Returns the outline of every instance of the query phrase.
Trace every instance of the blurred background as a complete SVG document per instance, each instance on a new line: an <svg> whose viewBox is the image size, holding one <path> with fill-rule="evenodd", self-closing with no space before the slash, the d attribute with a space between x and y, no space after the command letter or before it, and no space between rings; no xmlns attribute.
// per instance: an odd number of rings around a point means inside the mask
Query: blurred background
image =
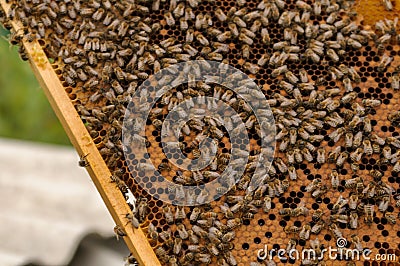
<svg viewBox="0 0 400 266"><path fill-rule="evenodd" d="M128 256L129 252L122 240L117 241L113 232L114 223L89 176L83 168L78 167L79 157L71 145L63 129L32 72L28 63L21 60L18 54L18 47L11 47L6 38L10 32L0 27L0 184L0 265L5 266L44 266L48 265L57 266L67 265L102 266L124 265L123 257Z"/></svg>

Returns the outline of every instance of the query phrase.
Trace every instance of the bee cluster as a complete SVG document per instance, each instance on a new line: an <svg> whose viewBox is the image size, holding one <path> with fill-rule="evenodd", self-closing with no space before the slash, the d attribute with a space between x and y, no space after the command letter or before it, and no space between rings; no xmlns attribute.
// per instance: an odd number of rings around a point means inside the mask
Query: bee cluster
<svg viewBox="0 0 400 266"><path fill-rule="evenodd" d="M147 233L150 244L163 265L273 265L284 262L306 265L328 265L328 261L317 259L324 247L335 246L338 238L346 238L349 245L341 248L370 249L375 253L400 252L400 231L395 230L400 208L400 145L399 122L400 37L397 18L380 20L373 26L364 25L353 9L352 1L248 0L209 1L205 0L92 0L88 1L8 0L10 11L0 10L0 22L11 31L10 42L14 44L37 39L53 66L71 100L113 175L111 179L125 196L133 211L125 216L129 223ZM146 154L131 154L125 159L122 137L124 115L135 91L146 79L164 68L196 59L207 69L207 60L222 62L240 69L254 79L270 105L276 128L276 148L274 160L268 171L255 173L260 152L260 128L266 125L257 120L248 104L231 90L219 85L197 82L172 89L152 107L145 105L148 95L145 90L141 97L143 108L152 108L147 120L136 120L128 126L135 132L146 127ZM220 99L233 107L248 131L251 150L244 174L237 180L223 180L216 189L221 198L206 204L207 192L201 191L185 194L178 185L158 190L153 184L166 178L180 185L204 184L218 178L231 159L232 144L226 131L234 129L239 120L201 115L207 110L212 110L214 102L205 97ZM266 242L276 249L313 248L318 256L298 261L290 259L257 261L257 252ZM198 97L200 120L195 117L179 130L164 121L169 111L192 97ZM213 162L205 168L197 171L181 171L178 167L184 156L193 159L202 158ZM171 200L182 198L199 205L190 207L176 206L163 202L153 195L171 193ZM163 125L179 136L179 142L161 143ZM14 32L9 24L12 20L21 22L24 30ZM208 136L216 143L200 150L199 144ZM257 174L263 181L259 187L251 187L250 179ZM137 175L144 181L152 196L142 189L134 180ZM158 171L148 173L152 168L142 158L151 158ZM193 64L186 74L195 73L201 66ZM121 227L115 229L117 236L126 235ZM20 44L21 58L27 58ZM82 166L90 167L82 156ZM177 166L168 161L176 158ZM186 116L184 111L178 112L178 116Z"/></svg>

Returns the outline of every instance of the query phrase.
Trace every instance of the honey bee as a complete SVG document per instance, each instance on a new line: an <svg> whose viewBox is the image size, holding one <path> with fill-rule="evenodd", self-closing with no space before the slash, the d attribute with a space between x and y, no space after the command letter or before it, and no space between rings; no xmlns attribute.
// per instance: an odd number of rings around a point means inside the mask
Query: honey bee
<svg viewBox="0 0 400 266"><path fill-rule="evenodd" d="M397 161L393 166L392 171L395 173L399 173L400 171L400 161Z"/></svg>
<svg viewBox="0 0 400 266"><path fill-rule="evenodd" d="M170 207L169 206L165 206L163 209L163 213L166 220L168 224L173 224L174 222L174 216L172 212Z"/></svg>
<svg viewBox="0 0 400 266"><path fill-rule="evenodd" d="M227 20L227 16L226 15L222 10L222 9L219 8L215 10L215 14L217 19L222 22L226 21Z"/></svg>
<svg viewBox="0 0 400 266"><path fill-rule="evenodd" d="M360 252L362 252L364 249L361 243L361 242L360 238L357 235L353 234L355 235L351 235L352 241L356 249Z"/></svg>
<svg viewBox="0 0 400 266"><path fill-rule="evenodd" d="M400 148L400 140L396 138L392 137L387 137L386 142L387 140L387 143L397 148Z"/></svg>
<svg viewBox="0 0 400 266"><path fill-rule="evenodd" d="M289 44L285 41L281 41L281 42L274 43L273 45L273 49L276 50L281 50L287 46Z"/></svg>
<svg viewBox="0 0 400 266"><path fill-rule="evenodd" d="M344 78L343 81L344 87L346 92L352 92L353 90L352 83L351 85L351 80L348 78Z"/></svg>
<svg viewBox="0 0 400 266"><path fill-rule="evenodd" d="M155 251L156 255L159 257L163 257L167 256L167 252L164 248L160 246L161 247L156 248Z"/></svg>
<svg viewBox="0 0 400 266"><path fill-rule="evenodd" d="M349 199L349 207L350 209L355 210L357 207L358 202L358 198L357 194L352 194Z"/></svg>
<svg viewBox="0 0 400 266"><path fill-rule="evenodd" d="M192 245L188 245L188 250L191 252L197 252L195 253L205 252L206 250L206 248L197 244L190 244Z"/></svg>
<svg viewBox="0 0 400 266"><path fill-rule="evenodd" d="M330 220L331 222L335 222L335 223L337 222L346 224L348 223L348 219L349 219L348 215L342 214L333 214L335 215L330 215Z"/></svg>
<svg viewBox="0 0 400 266"><path fill-rule="evenodd" d="M276 77L280 75L285 74L288 70L287 65L282 65L284 66L281 66L277 68L274 69L271 74L272 77Z"/></svg>
<svg viewBox="0 0 400 266"><path fill-rule="evenodd" d="M343 238L343 234L342 233L339 229L336 224L331 224L330 226L329 224L329 229L333 234L335 238L335 239L342 238Z"/></svg>
<svg viewBox="0 0 400 266"><path fill-rule="evenodd" d="M177 256L171 255L173 256L169 256L168 261L169 265L174 266L178 266L179 264L178 265L178 261L176 257Z"/></svg>
<svg viewBox="0 0 400 266"><path fill-rule="evenodd" d="M186 227L182 224L178 224L177 227L177 231L181 239L187 239L189 236L188 231L187 233ZM193 231L193 228L192 229Z"/></svg>
<svg viewBox="0 0 400 266"><path fill-rule="evenodd" d="M390 160L392 157L391 149L390 146L386 145L385 145L382 150L382 154L385 159Z"/></svg>
<svg viewBox="0 0 400 266"><path fill-rule="evenodd" d="M229 265L233 265L231 266L237 265L236 259L235 258L231 252L230 251L226 251L223 255L225 259L228 264Z"/></svg>
<svg viewBox="0 0 400 266"><path fill-rule="evenodd" d="M254 40L245 34L246 33L241 32L238 37L239 41L240 41L246 44L251 45L253 44Z"/></svg>
<svg viewBox="0 0 400 266"><path fill-rule="evenodd" d="M238 227L242 224L242 220L239 218L233 218L235 219L230 219L226 222L228 223L226 224L228 229L231 230Z"/></svg>
<svg viewBox="0 0 400 266"><path fill-rule="evenodd" d="M347 148L351 148L353 145L353 133L351 132L346 132L345 137L345 147ZM352 156L351 158L353 159Z"/></svg>
<svg viewBox="0 0 400 266"><path fill-rule="evenodd" d="M303 83L307 83L309 81L307 71L303 68L299 70L300 81Z"/></svg>
<svg viewBox="0 0 400 266"><path fill-rule="evenodd" d="M294 214L293 209L289 208L282 208L284 209L280 209L279 212L280 215L285 217L294 216Z"/></svg>
<svg viewBox="0 0 400 266"><path fill-rule="evenodd" d="M391 80L391 87L395 90L399 90L400 88L400 75L397 73L396 73L392 75Z"/></svg>
<svg viewBox="0 0 400 266"><path fill-rule="evenodd" d="M232 232L228 232L224 234L221 236L221 240L223 243L227 243L231 241L235 238L235 232L231 231Z"/></svg>
<svg viewBox="0 0 400 266"><path fill-rule="evenodd" d="M295 249L296 248L296 244L297 244L296 240L291 238L292 239L289 239L286 249L287 253L291 252L290 251Z"/></svg>
<svg viewBox="0 0 400 266"><path fill-rule="evenodd" d="M305 191L308 192L312 192L316 190L320 185L321 187L321 179L317 179L319 178L315 179L309 184L305 187Z"/></svg>
<svg viewBox="0 0 400 266"><path fill-rule="evenodd" d="M280 16L278 20L278 24L283 26L284 27L289 27L292 21L292 19L291 12L287 11L282 12L281 15L279 12L275 5L270 6L276 8L276 15L279 16L279 14L280 14Z"/></svg>
<svg viewBox="0 0 400 266"><path fill-rule="evenodd" d="M295 74L294 75L292 71L289 71L285 73L285 76L290 83L293 84L297 84L295 83L299 82L299 79Z"/></svg>
<svg viewBox="0 0 400 266"><path fill-rule="evenodd" d="M90 66L86 65L83 67L83 68L85 72L85 73L95 76L99 76L99 73L94 69Z"/></svg>
<svg viewBox="0 0 400 266"><path fill-rule="evenodd" d="M392 113L387 116L388 120L392 122L393 122L400 119L400 111L396 111ZM379 144L382 145L384 144Z"/></svg>
<svg viewBox="0 0 400 266"><path fill-rule="evenodd" d="M309 162L313 161L314 159L312 155L309 150L305 147L301 150L301 154L303 155L304 159L308 161Z"/></svg>
<svg viewBox="0 0 400 266"><path fill-rule="evenodd" d="M287 93L292 93L293 89L294 89L294 85L293 85L290 83L282 80L279 82L279 86L283 88Z"/></svg>
<svg viewBox="0 0 400 266"><path fill-rule="evenodd" d="M295 180L297 179L297 175L295 167L292 165L291 165L288 167L289 177L291 180Z"/></svg>
<svg viewBox="0 0 400 266"><path fill-rule="evenodd" d="M366 106L369 107L376 107L380 105L381 103L381 101L377 99L363 99L362 103Z"/></svg>
<svg viewBox="0 0 400 266"><path fill-rule="evenodd" d="M347 39L347 44L355 49L359 49L363 46L362 45L359 41L354 39L350 37L350 38Z"/></svg>
<svg viewBox="0 0 400 266"><path fill-rule="evenodd" d="M317 211L316 209L312 215L312 219L314 222L318 222L320 220L324 213L323 212L321 209L317 209Z"/></svg>
<svg viewBox="0 0 400 266"><path fill-rule="evenodd" d="M379 180L383 177L383 173L380 171L375 169L371 169L373 170L370 170L370 175L374 177L374 180Z"/></svg>
<svg viewBox="0 0 400 266"><path fill-rule="evenodd" d="M379 203L378 210L382 212L385 212L386 211L388 207L390 202L390 198L388 196L384 196L386 197L383 197L381 201Z"/></svg>
<svg viewBox="0 0 400 266"><path fill-rule="evenodd" d="M362 141L363 136L363 132L362 131L358 131L354 136L353 141L353 148L356 148L360 146Z"/></svg>
<svg viewBox="0 0 400 266"><path fill-rule="evenodd" d="M315 63L319 63L320 61L320 57L314 50L310 49L306 49L305 54L306 58L310 59L312 61Z"/></svg>
<svg viewBox="0 0 400 266"><path fill-rule="evenodd" d="M331 182L332 188L337 189L340 183L339 175L337 171L336 170L332 170L331 175L330 173L331 178Z"/></svg>
<svg viewBox="0 0 400 266"><path fill-rule="evenodd" d="M379 61L378 70L379 72L383 72L390 64L393 60L393 57L389 57L388 55L384 54L382 57L380 63Z"/></svg>
<svg viewBox="0 0 400 266"><path fill-rule="evenodd" d="M341 152L337 158L336 162L336 166L339 167L343 167L344 163L348 158L349 157L349 153L347 152Z"/></svg>
<svg viewBox="0 0 400 266"><path fill-rule="evenodd" d="M120 237L122 237L127 236L127 235L124 229L117 225L114 228L114 232L116 236L116 237L118 241Z"/></svg>
<svg viewBox="0 0 400 266"><path fill-rule="evenodd" d="M367 117L365 118L364 119L364 131L368 133L370 133L372 130L371 120Z"/></svg>
<svg viewBox="0 0 400 266"><path fill-rule="evenodd" d="M356 187L356 191L360 194L363 193L364 188L364 184L362 180L360 179L356 184L355 189Z"/></svg>
<svg viewBox="0 0 400 266"><path fill-rule="evenodd" d="M316 225L313 225L311 229L311 233L315 234L319 234L325 226L325 222L324 222L321 220L319 220L319 221L314 224Z"/></svg>
<svg viewBox="0 0 400 266"><path fill-rule="evenodd" d="M232 19L233 23L234 23L238 26L242 28L246 28L247 27L246 22L243 21L240 17L236 16Z"/></svg>
<svg viewBox="0 0 400 266"><path fill-rule="evenodd" d="M135 257L131 254L130 255L124 258L125 266L135 265L138 264L138 263Z"/></svg>
<svg viewBox="0 0 400 266"><path fill-rule="evenodd" d="M206 27L207 23L206 21L206 17L201 13L196 16L195 24L195 28L199 30Z"/></svg>
<svg viewBox="0 0 400 266"><path fill-rule="evenodd" d="M175 25L175 21L174 17L171 12L168 12L164 13L164 18L167 24L167 25L171 26Z"/></svg>
<svg viewBox="0 0 400 266"><path fill-rule="evenodd" d="M198 236L202 238L203 238L208 236L208 234L205 230L200 227L196 225L193 225L192 228L193 232Z"/></svg>
<svg viewBox="0 0 400 266"><path fill-rule="evenodd" d="M348 200L344 198L340 195L338 199L334 205L333 205L332 209L332 213L336 213L338 212L340 213L342 209L348 202Z"/></svg>
<svg viewBox="0 0 400 266"><path fill-rule="evenodd" d="M139 220L135 217L134 213L127 213L129 214L125 214L127 215L124 217L128 219L128 223L130 222L133 226L133 227L137 229L138 227L139 229L140 225Z"/></svg>
<svg viewBox="0 0 400 266"><path fill-rule="evenodd" d="M355 152L350 153L350 158L353 162L357 162L361 160L361 158L364 153L364 149L360 147L358 148L354 151Z"/></svg>
<svg viewBox="0 0 400 266"><path fill-rule="evenodd" d="M90 166L89 162L86 160L88 159L86 159L89 154L84 155L80 156L80 161L79 159L78 165L81 167L86 167Z"/></svg>
<svg viewBox="0 0 400 266"><path fill-rule="evenodd" d="M349 75L354 82L358 83L362 80L361 79L359 75L356 70L352 67L351 66L348 70Z"/></svg>
<svg viewBox="0 0 400 266"><path fill-rule="evenodd" d="M331 60L335 62L338 62L339 61L339 57L336 52L332 49L328 49L326 52L326 53Z"/></svg>
<svg viewBox="0 0 400 266"><path fill-rule="evenodd" d="M299 232L301 231L299 230L303 230L301 228L293 225L294 226L291 226L287 225L284 229L285 233L290 234L295 234Z"/></svg>
<svg viewBox="0 0 400 266"><path fill-rule="evenodd" d="M196 261L201 263L210 264L211 262L211 256L210 254L202 253L196 253L194 259Z"/></svg>
<svg viewBox="0 0 400 266"><path fill-rule="evenodd" d="M192 211L190 216L190 220L191 222L195 222L198 219L201 212L201 209L197 207L195 207Z"/></svg>
<svg viewBox="0 0 400 266"><path fill-rule="evenodd" d="M366 216L365 215L364 220L367 225L371 225L373 222L374 208L375 206L370 204L366 204L365 206L364 204L364 212Z"/></svg>
<svg viewBox="0 0 400 266"><path fill-rule="evenodd" d="M285 179L286 180L275 180L275 186L277 194L281 195L286 191L288 190L289 186L289 181Z"/></svg>
<svg viewBox="0 0 400 266"><path fill-rule="evenodd" d="M394 213L389 212L385 212L385 218L390 222L388 223L395 224L396 224L396 216L392 214Z"/></svg>
<svg viewBox="0 0 400 266"><path fill-rule="evenodd" d="M391 1L392 0L382 0L382 2L384 6L387 11L392 11L393 9L393 5Z"/></svg>
<svg viewBox="0 0 400 266"><path fill-rule="evenodd" d="M304 203L300 203L299 207L295 207L297 208L293 209L292 216L294 217L303 216L307 216L309 212L309 209L305 207Z"/></svg>
<svg viewBox="0 0 400 266"><path fill-rule="evenodd" d="M158 234L157 229L154 225L153 223L149 223L147 231L148 235L148 236L150 239L157 240L158 238Z"/></svg>
<svg viewBox="0 0 400 266"><path fill-rule="evenodd" d="M180 262L180 264L184 265L189 263L189 262L193 261L195 257L195 253L191 252L186 252L181 258L179 262Z"/></svg>
<svg viewBox="0 0 400 266"><path fill-rule="evenodd" d="M357 229L358 225L358 216L357 212L351 212L350 215L350 220L349 222L350 228L355 229Z"/></svg>
<svg viewBox="0 0 400 266"><path fill-rule="evenodd" d="M333 80L341 79L343 77L344 73L338 69L334 67L330 67L330 73L332 77Z"/></svg>
<svg viewBox="0 0 400 266"><path fill-rule="evenodd" d="M141 198L139 201L138 205L137 210L139 221L139 222L143 223L149 211L149 209L147 203L148 200L145 198Z"/></svg>
<svg viewBox="0 0 400 266"><path fill-rule="evenodd" d="M186 218L186 214L184 208L185 207L176 207L175 217L175 221L180 220L182 220Z"/></svg>
<svg viewBox="0 0 400 266"><path fill-rule="evenodd" d="M322 196L327 193L328 189L327 186L323 185L321 186L320 186L315 190L312 192L312 197L317 198L321 197Z"/></svg>
<svg viewBox="0 0 400 266"><path fill-rule="evenodd" d="M271 210L272 206L272 201L271 197L267 196L265 196L263 204L263 210L266 214L267 213Z"/></svg>
<svg viewBox="0 0 400 266"><path fill-rule="evenodd" d="M261 31L261 40L264 44L269 45L271 41L271 39L267 28L262 28Z"/></svg>
<svg viewBox="0 0 400 266"><path fill-rule="evenodd" d="M171 233L170 229L162 231L159 233L159 237L165 242L166 246L171 247L174 245L171 235Z"/></svg>
<svg viewBox="0 0 400 266"><path fill-rule="evenodd" d="M321 164L325 163L326 159L325 158L325 149L323 148L318 148L317 151L317 161L320 165Z"/></svg>
<svg viewBox="0 0 400 266"><path fill-rule="evenodd" d="M175 238L174 240L173 253L177 255L179 254L182 248L182 239L180 238Z"/></svg>
<svg viewBox="0 0 400 266"><path fill-rule="evenodd" d="M275 164L280 172L282 173L286 173L288 171L288 167L287 166L283 161L281 158L276 158L274 162L275 162Z"/></svg>

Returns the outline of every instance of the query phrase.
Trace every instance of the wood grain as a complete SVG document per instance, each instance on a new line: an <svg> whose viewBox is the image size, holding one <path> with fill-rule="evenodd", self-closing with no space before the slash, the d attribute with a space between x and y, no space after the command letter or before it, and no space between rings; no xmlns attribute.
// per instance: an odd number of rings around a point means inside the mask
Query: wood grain
<svg viewBox="0 0 400 266"><path fill-rule="evenodd" d="M125 215L131 211L122 194L116 186L110 179L111 174L73 105L58 77L52 67L40 45L37 41L29 42L23 40L23 45L29 58L29 62L35 75L44 91L51 105L72 143L80 155L87 155L86 159L89 163L87 170L113 218L117 225L124 229L127 235L124 239L132 253L141 265L147 265L152 266L161 265L141 229L135 229L129 222L128 225ZM9 6L5 0L0 0L2 6L6 13L9 11ZM12 22L13 29L17 32L21 27L18 23ZM70 167L77 167L73 165Z"/></svg>

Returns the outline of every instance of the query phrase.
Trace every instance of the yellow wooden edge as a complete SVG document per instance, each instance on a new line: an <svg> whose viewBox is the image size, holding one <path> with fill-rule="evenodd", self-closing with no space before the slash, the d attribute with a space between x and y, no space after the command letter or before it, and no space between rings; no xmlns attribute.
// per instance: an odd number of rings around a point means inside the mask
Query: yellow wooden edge
<svg viewBox="0 0 400 266"><path fill-rule="evenodd" d="M127 224L126 214L130 212L130 209L126 202L124 197L115 184L110 182L110 178L111 174L87 130L84 125L60 81L53 69L39 43L36 41L31 42L23 41L24 46L34 73L45 93L51 105L72 143L81 156L88 154L86 158L90 166L86 168L90 175L108 209L117 225L124 229L127 235L124 239L132 253L138 261L140 265L145 265L154 266L161 265L142 230L136 229L129 223ZM0 0L0 3L7 15L10 6L4 0ZM17 32L21 27L18 23L12 22L13 29Z"/></svg>

